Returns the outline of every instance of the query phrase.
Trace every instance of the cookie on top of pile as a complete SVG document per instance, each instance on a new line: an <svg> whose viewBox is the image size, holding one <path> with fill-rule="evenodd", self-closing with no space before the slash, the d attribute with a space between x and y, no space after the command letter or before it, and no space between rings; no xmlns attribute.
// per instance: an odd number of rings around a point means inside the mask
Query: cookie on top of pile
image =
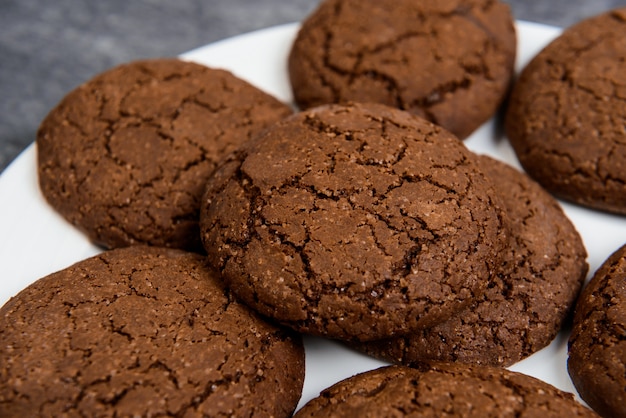
<svg viewBox="0 0 626 418"><path fill-rule="evenodd" d="M456 137L434 124L403 111L380 104L325 105L298 113L273 125L219 167L207 184L200 217L202 239L209 258L238 297L260 312L302 332L346 340L370 341L403 334L441 322L482 295L499 266L506 243L505 215L494 197L493 188L469 150Z"/></svg>

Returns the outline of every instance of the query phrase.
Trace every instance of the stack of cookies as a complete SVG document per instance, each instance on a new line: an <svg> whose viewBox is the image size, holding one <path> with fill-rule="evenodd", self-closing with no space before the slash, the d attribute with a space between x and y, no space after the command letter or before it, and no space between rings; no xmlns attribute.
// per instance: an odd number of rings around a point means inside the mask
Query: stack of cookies
<svg viewBox="0 0 626 418"><path fill-rule="evenodd" d="M203 242L211 263L221 272L228 286L250 307L300 332L343 340L383 358L408 363L420 359L455 360L504 366L514 363L549 343L554 338L576 297L587 272L586 253L579 235L553 198L525 175L489 157L477 157L449 132L412 114L380 104L325 105L301 112L277 123L230 157L209 180L201 210L200 224Z"/></svg>
<svg viewBox="0 0 626 418"><path fill-rule="evenodd" d="M584 242L552 194L602 209L626 214L624 168L625 83L621 84L626 54L626 30L626 11L615 11L570 29L530 65L516 84L506 117L507 132L523 165L534 178L499 161L470 151L462 141L501 108L513 83L516 43L513 19L506 4L492 0L422 1L325 0L300 28L287 63L298 111L225 71L175 59L136 61L107 71L74 90L44 119L37 136L40 187L49 204L106 251L32 284L0 309L0 416L17 416L36 409L42 415L66 414L211 416L222 415L292 416L305 378L301 333L337 340L367 354L397 364L339 383L301 410L299 416L345 416L399 413L447 413L473 407L471 414L536 413L548 410L580 416L594 416L571 396L529 377L502 370L551 343L574 306L588 272ZM598 292L619 304L614 322L623 325L623 302L618 285L603 283L588 291L578 310L572 348L575 355L601 337L587 335L589 317L606 306L596 302ZM584 112L597 111L589 129L568 108L573 94L566 86L588 99ZM577 388L597 374L579 355L570 366ZM582 76L572 60L590 52L604 58ZM623 402L588 402L607 416L618 412ZM591 156L581 137L592 129L600 149ZM598 275L609 277L608 269L623 269L623 251ZM596 101L606 97L615 102L608 117ZM587 84L593 76L607 90L603 96ZM561 133L553 136L548 115L554 114ZM580 389L585 399L594 399L593 390ZM613 310L596 321L605 325ZM577 129L561 127L570 118ZM600 141L610 132L610 145Z"/></svg>

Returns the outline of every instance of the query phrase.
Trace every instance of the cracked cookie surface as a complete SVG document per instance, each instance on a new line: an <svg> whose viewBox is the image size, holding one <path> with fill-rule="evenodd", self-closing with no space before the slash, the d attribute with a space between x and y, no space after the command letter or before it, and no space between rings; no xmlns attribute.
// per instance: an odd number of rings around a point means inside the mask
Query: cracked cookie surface
<svg viewBox="0 0 626 418"><path fill-rule="evenodd" d="M516 35L510 10L504 2L490 0L454 0L450 1L404 0L385 2L374 0L326 0L304 21L290 52L288 65L291 84L297 104L303 109L329 103L344 103L349 101L381 103L409 111L444 127L463 139L494 114L504 97L511 82L516 51Z"/></svg>
<svg viewBox="0 0 626 418"><path fill-rule="evenodd" d="M583 21L569 28L537 55L523 71L513 90L505 122L506 133L522 165L528 173L553 194L564 199L601 210L626 214L626 8L621 8Z"/></svg>
<svg viewBox="0 0 626 418"><path fill-rule="evenodd" d="M421 330L403 338L357 345L356 348L376 357L407 365L420 360L433 360L503 366L508 366L528 356L549 344L557 334L576 300L587 273L586 252L581 237L554 198L526 175L503 163L482 155L479 160L484 172L490 178L506 212L509 223L509 244L505 250L500 270L481 298L448 320L427 329Z"/></svg>
<svg viewBox="0 0 626 418"><path fill-rule="evenodd" d="M53 207L97 244L112 248L136 244L146 244L192 250L201 249L198 228L198 212L205 181L222 157L271 123L292 113L289 107L244 81L227 72L176 59L160 59L133 62L113 68L87 82L68 94L49 114L41 124L37 136L39 182L43 194Z"/></svg>
<svg viewBox="0 0 626 418"><path fill-rule="evenodd" d="M247 305L301 332L350 340L372 340L399 335L438 322L467 305L486 288L506 240L501 210L492 199L493 189L468 149L456 137L437 126L411 114L379 104L326 105L303 112L275 124L216 171L209 181L201 213L201 233L207 254L231 288Z"/></svg>
<svg viewBox="0 0 626 418"><path fill-rule="evenodd" d="M569 343L568 371L576 388L583 399L602 416L611 417L626 417L626 244L613 253L600 267L583 291L576 305L573 328Z"/></svg>
<svg viewBox="0 0 626 418"><path fill-rule="evenodd" d="M400 366L391 366L363 373L344 380L325 390L296 413L295 418L316 417L443 417L531 417L535 418L562 417L598 417L595 413L577 402L571 394L563 392L548 384L532 377L498 368L457 364L425 363L414 369Z"/></svg>
<svg viewBox="0 0 626 418"><path fill-rule="evenodd" d="M290 417L300 398L304 375L304 353L300 337L291 331L269 324L244 305L233 300L216 273L209 269L205 256L172 249L135 246L103 253L39 280L8 301L0 311L0 417L50 416L277 416Z"/></svg>

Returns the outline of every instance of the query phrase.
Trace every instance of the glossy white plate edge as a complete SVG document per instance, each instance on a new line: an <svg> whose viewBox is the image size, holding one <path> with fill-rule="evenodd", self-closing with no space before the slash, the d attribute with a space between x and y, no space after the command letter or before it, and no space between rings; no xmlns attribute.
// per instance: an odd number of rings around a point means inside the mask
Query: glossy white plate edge
<svg viewBox="0 0 626 418"><path fill-rule="evenodd" d="M76 230L50 208L41 195L37 183L35 147L33 143L0 175L0 265L2 269L0 280L0 304L37 279L97 253L101 250L91 244ZM180 57L207 65L226 69L282 100L291 103L292 99L286 68L286 59L292 41L298 29L298 24L286 24L230 38L185 53ZM344 378L386 364L346 349L340 344L320 338L305 337L307 375L299 408L323 389ZM609 255L626 241L626 218L590 210L565 203L561 204L580 232L589 253L590 276ZM510 368L536 377L568 392L576 393L566 370L566 357L567 331L564 331L546 348ZM540 24L519 21L517 25L519 43L517 69L521 69L543 46L560 34L560 29ZM506 141L496 132L495 123L491 120L466 140L467 146L476 152L488 154L519 168L515 155Z"/></svg>

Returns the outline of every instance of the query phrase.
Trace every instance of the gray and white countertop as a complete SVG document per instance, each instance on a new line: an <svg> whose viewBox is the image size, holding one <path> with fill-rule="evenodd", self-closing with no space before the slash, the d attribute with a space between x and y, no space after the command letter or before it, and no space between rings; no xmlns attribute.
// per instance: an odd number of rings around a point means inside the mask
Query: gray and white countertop
<svg viewBox="0 0 626 418"><path fill-rule="evenodd" d="M284 23L303 20L317 5L319 0L110 0L103 1L82 0L0 0L0 173L33 141L39 124L52 107L69 91L98 73L120 63L142 58L172 56L215 41L243 33ZM508 0L515 18L563 27L568 26L582 19L616 7L626 6L626 0Z"/></svg>

